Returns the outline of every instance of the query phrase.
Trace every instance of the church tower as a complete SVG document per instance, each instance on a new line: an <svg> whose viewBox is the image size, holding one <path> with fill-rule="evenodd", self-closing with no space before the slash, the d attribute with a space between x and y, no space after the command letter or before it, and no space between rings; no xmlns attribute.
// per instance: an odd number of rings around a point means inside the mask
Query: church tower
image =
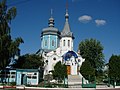
<svg viewBox="0 0 120 90"><path fill-rule="evenodd" d="M61 33L60 47L61 51L61 55L65 54L66 52L74 50L73 49L73 41L74 37L72 32L70 30L69 21L68 23L69 16L68 11L66 8L65 21L66 19L64 27Z"/></svg>
<svg viewBox="0 0 120 90"><path fill-rule="evenodd" d="M54 18L52 17L52 13L48 23L49 26L48 27L43 29L41 35L41 48L44 52L48 52L53 51L57 48L59 47L60 35L60 33L58 29L54 27Z"/></svg>

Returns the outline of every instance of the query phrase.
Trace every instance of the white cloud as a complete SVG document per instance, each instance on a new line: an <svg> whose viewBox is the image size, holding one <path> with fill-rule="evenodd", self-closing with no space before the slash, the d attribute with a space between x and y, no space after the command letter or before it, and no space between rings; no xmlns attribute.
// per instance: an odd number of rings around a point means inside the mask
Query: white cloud
<svg viewBox="0 0 120 90"><path fill-rule="evenodd" d="M87 15L82 15L84 16L80 16L78 19L79 21L83 23L87 23L92 20L92 17Z"/></svg>
<svg viewBox="0 0 120 90"><path fill-rule="evenodd" d="M101 19L96 19L95 22L97 26L101 26L106 24L106 21Z"/></svg>

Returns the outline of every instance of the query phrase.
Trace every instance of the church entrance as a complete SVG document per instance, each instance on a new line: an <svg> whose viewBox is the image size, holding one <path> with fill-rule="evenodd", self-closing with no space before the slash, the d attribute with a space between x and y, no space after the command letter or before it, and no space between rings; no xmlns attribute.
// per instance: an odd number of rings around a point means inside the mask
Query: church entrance
<svg viewBox="0 0 120 90"><path fill-rule="evenodd" d="M71 73L71 66L69 65L67 65L67 74L70 75Z"/></svg>

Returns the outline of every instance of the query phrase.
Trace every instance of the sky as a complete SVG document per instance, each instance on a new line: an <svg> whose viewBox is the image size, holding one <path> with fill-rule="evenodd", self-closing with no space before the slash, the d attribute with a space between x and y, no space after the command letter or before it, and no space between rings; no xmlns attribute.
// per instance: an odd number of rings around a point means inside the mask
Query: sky
<svg viewBox="0 0 120 90"><path fill-rule="evenodd" d="M68 4L69 22L71 30L73 33L75 37L74 42L74 50L77 51L79 43L83 40L93 38L100 41L102 45L104 48L103 52L105 56L105 62L108 62L112 54L119 55L120 53L120 4L120 0L68 0ZM43 28L48 27L48 20L51 16L51 8L52 10L52 15L55 20L55 27L59 29L59 31L62 31L65 21L66 1L67 0L8 0L7 3L8 7L16 6L17 10L17 15L15 19L11 21L11 34L13 39L14 39L18 37L22 37L24 41L24 44L21 44L20 47L21 51L21 55L23 55L27 53L31 54L36 52L37 50L41 48L41 42L40 38L41 32Z"/></svg>

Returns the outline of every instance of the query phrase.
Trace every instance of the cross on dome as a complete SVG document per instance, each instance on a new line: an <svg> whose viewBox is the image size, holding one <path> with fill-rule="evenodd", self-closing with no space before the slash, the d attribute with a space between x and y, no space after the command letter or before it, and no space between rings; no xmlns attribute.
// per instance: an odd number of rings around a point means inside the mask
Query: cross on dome
<svg viewBox="0 0 120 90"><path fill-rule="evenodd" d="M71 31L70 32L70 28L68 20L69 18L68 9L66 7L65 21L66 19L65 24L63 30L61 33L61 37L72 37L74 40L74 37Z"/></svg>
<svg viewBox="0 0 120 90"><path fill-rule="evenodd" d="M52 17L53 11L51 8L51 17L49 19L49 24L48 22L49 26L50 27L54 27L54 18Z"/></svg>

